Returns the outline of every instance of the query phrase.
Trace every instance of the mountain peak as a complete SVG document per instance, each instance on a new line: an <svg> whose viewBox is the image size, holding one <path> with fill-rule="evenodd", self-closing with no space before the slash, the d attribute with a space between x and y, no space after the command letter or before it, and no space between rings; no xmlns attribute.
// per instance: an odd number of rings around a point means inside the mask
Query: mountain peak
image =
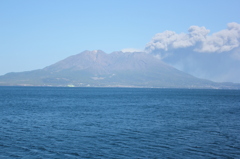
<svg viewBox="0 0 240 159"><path fill-rule="evenodd" d="M80 53L80 54L83 53L90 53L94 54L99 53L106 53L104 51L100 50L93 50L91 51L87 50L85 51Z"/></svg>

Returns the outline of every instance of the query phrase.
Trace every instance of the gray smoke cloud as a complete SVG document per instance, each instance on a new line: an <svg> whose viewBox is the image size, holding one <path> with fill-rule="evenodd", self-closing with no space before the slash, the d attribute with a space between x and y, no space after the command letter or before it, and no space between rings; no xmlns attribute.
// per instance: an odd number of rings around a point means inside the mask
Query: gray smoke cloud
<svg viewBox="0 0 240 159"><path fill-rule="evenodd" d="M233 22L234 23L229 23L227 29L218 32L211 35L207 35L211 32L210 31L204 27L195 26L191 26L188 30L188 33L182 33L178 34L173 31L164 31L166 32L156 34L152 39L146 46L145 50L148 52L161 51L170 51L175 49L192 47L192 51L193 51L205 53L215 53L215 52L219 53L229 51L240 46L240 24Z"/></svg>
<svg viewBox="0 0 240 159"><path fill-rule="evenodd" d="M156 34L146 46L145 51L149 53L154 54L165 62L177 68L178 69L193 75L197 77L208 79L219 82L236 82L240 83L240 24L234 22L227 24L227 28L218 32L209 35L210 31L204 27L194 26L190 26L187 33L182 33L178 34L173 31L167 31L160 33Z"/></svg>

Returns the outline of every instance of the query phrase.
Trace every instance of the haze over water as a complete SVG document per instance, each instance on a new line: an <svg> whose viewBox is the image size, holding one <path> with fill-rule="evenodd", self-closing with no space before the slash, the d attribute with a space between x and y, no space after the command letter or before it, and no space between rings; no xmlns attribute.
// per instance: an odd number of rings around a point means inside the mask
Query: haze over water
<svg viewBox="0 0 240 159"><path fill-rule="evenodd" d="M65 88L43 87L0 87L0 158L240 158L240 90L209 90L187 89L159 89L127 88Z"/></svg>

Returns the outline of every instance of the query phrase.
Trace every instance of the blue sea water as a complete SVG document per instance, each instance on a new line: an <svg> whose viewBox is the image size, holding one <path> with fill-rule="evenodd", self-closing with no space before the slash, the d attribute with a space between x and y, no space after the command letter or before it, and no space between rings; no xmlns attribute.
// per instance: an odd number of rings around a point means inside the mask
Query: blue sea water
<svg viewBox="0 0 240 159"><path fill-rule="evenodd" d="M25 159L40 158L134 158L240 158L240 90L208 90L186 89L158 89L136 88L65 88L43 87L0 87L0 158L21 158Z"/></svg>

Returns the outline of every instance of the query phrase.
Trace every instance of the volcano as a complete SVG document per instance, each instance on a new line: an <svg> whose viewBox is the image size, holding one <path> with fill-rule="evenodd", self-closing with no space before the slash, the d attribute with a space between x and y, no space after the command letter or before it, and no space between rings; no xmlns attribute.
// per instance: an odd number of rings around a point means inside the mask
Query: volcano
<svg viewBox="0 0 240 159"><path fill-rule="evenodd" d="M153 87L160 88L228 88L233 87L232 84L217 83L207 80L197 78L191 75L178 70L163 62L155 56L144 52L115 52L108 54L100 50L96 50L92 51L85 51L76 55L71 56L63 60L42 69L30 71L13 73L9 73L0 77L0 85L5 86L62 86L91 87L145 87L149 88Z"/></svg>

